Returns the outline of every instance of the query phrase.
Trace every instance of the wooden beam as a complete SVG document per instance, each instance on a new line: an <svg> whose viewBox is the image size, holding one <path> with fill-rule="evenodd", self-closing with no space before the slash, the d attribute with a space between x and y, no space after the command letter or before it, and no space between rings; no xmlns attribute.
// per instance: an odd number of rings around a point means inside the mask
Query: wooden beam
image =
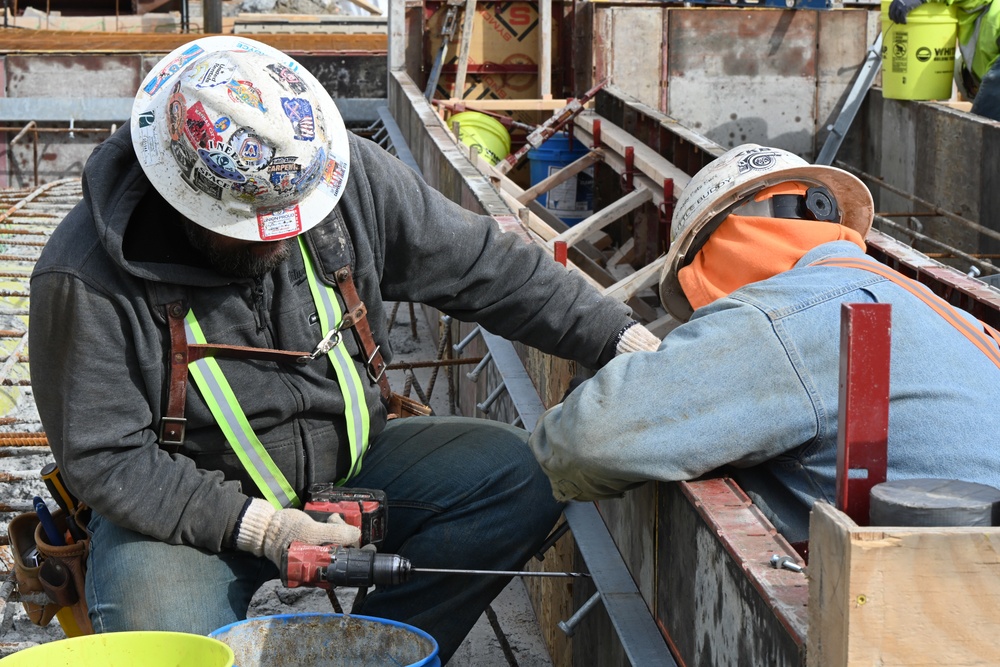
<svg viewBox="0 0 1000 667"><path fill-rule="evenodd" d="M526 203L535 199L540 195L549 191L602 159L600 151L592 151L526 190L517 199L522 203Z"/></svg>
<svg viewBox="0 0 1000 667"><path fill-rule="evenodd" d="M555 241L564 241L570 247L582 239L597 231L601 230L606 226L646 203L652 200L652 193L646 188L640 187L578 223L549 242L550 247Z"/></svg>
<svg viewBox="0 0 1000 667"><path fill-rule="evenodd" d="M539 0L540 37L539 42L540 51L539 58L539 94L541 98L547 100L551 98L552 40L552 0Z"/></svg>
<svg viewBox="0 0 1000 667"><path fill-rule="evenodd" d="M477 0L466 0L459 52L457 66L458 67L454 86L454 96L458 98L463 98L468 65L468 60L472 36Z"/></svg>
<svg viewBox="0 0 1000 667"><path fill-rule="evenodd" d="M452 98L447 102L454 104L463 103L469 111L555 111L563 109L566 105L566 100L556 99L545 100L541 99L517 99L495 100L479 100ZM593 105L591 100L587 105Z"/></svg>
<svg viewBox="0 0 1000 667"><path fill-rule="evenodd" d="M666 259L665 255L658 258L649 264L604 290L603 293L608 296L612 296L622 301L627 301L638 294L641 290L658 284L661 271Z"/></svg>
<svg viewBox="0 0 1000 667"><path fill-rule="evenodd" d="M810 522L808 629L807 650L809 664L837 667L852 665L893 665L901 667L932 665L984 666L997 664L997 612L1000 600L1000 528L980 527L919 528L883 527L860 527L846 515L823 501L813 505Z"/></svg>

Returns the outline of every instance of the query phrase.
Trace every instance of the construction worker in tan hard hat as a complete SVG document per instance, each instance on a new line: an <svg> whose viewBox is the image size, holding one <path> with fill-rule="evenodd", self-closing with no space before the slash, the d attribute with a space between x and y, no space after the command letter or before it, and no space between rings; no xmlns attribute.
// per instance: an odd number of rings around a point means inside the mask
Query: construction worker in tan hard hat
<svg viewBox="0 0 1000 667"><path fill-rule="evenodd" d="M657 352L639 352L614 360L542 416L529 441L559 500L611 498L648 480L689 480L722 468L731 473L791 543L807 539L809 510L816 500L834 501L837 448L841 303L892 303L888 479L943 478L1000 486L1000 455L993 443L1000 424L1000 351L975 317L953 309L926 289L867 256L865 239L873 220L873 199L864 184L841 169L812 165L784 150L749 144L731 149L699 171L680 195L673 215L672 241L661 276L660 293L665 308L682 323L665 337ZM952 314L962 331L939 313Z"/></svg>
<svg viewBox="0 0 1000 667"><path fill-rule="evenodd" d="M519 429L494 421L442 416L406 418L384 376L392 357L385 301L414 301L596 369L622 351L655 348L659 341L631 318L629 308L600 294L533 245L446 199L386 150L347 131L334 102L315 78L288 55L253 40L215 35L183 45L156 64L137 90L131 122L97 148L83 171L84 198L61 223L41 254L31 281L32 382L39 413L67 487L93 511L85 596L95 631L164 630L206 634L245 617L253 592L272 578L290 543L357 545L360 531L340 520L318 522L299 509L310 484L329 483L385 491L390 507L384 551L401 554L417 567L516 570L538 549L561 512ZM445 663L506 580L502 577L459 578L427 573L404 584L370 593L355 613L405 621L431 633Z"/></svg>

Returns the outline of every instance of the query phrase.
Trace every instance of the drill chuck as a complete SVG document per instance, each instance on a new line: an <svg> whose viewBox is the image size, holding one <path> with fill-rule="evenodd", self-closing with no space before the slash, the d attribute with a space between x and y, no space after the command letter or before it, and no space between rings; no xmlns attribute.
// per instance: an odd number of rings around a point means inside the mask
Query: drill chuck
<svg viewBox="0 0 1000 667"><path fill-rule="evenodd" d="M410 561L396 554L383 554L365 549L349 549L337 548L331 554L330 562L326 567L324 579L326 584L330 587L344 586L349 587L366 588L372 586L388 586L400 584L408 580L412 569Z"/></svg>

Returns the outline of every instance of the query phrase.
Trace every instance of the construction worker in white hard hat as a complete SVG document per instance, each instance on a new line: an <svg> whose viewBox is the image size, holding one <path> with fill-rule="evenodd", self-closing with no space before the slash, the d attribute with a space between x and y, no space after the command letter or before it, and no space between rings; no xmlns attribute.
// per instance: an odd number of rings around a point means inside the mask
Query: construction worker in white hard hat
<svg viewBox="0 0 1000 667"><path fill-rule="evenodd" d="M660 295L667 310L682 323L665 337L657 352L639 352L613 361L542 416L529 441L559 500L610 498L648 480L686 480L726 468L790 542L807 540L809 510L816 500L834 501L837 449L841 303L892 303L888 479L938 477L1000 486L1000 455L992 444L1000 422L995 406L1000 397L1000 351L975 318L942 302L929 291L867 256L865 240L873 219L872 197L862 182L837 168L811 165L783 150L748 144L731 149L698 172L679 196L672 221L672 241L661 276ZM939 314L953 312L961 329Z"/></svg>
<svg viewBox="0 0 1000 667"><path fill-rule="evenodd" d="M299 508L311 484L328 483L385 491L391 508L383 551L403 555L416 567L517 570L542 544L561 511L531 454L524 430L493 421L441 416L395 418L419 409L403 405L384 379L392 354L385 301L418 301L494 332L596 368L624 350L655 348L660 341L633 320L627 306L602 296L535 246L448 200L382 148L347 131L333 100L316 79L290 56L251 39L215 36L186 43L156 64L136 94L132 120L97 149L83 171L84 199L58 226L36 266L31 283L32 382L40 416L66 484L93 512L85 596L95 631L160 630L206 634L245 617L251 598L263 582L274 578L290 543L358 545L359 529L340 520L316 521ZM354 612L408 622L432 634L445 663L506 580L502 577L457 578L427 573L399 586L373 591Z"/></svg>

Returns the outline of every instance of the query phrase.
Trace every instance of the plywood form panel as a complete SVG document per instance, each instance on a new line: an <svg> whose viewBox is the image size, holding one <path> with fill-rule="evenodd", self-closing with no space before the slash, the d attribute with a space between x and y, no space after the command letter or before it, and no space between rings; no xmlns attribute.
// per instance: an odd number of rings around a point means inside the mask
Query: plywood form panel
<svg viewBox="0 0 1000 667"><path fill-rule="evenodd" d="M600 513L617 545L639 591L651 611L655 608L655 594L656 545L655 541L656 521L656 485L651 482L629 492L621 499L604 500L599 503Z"/></svg>
<svg viewBox="0 0 1000 667"><path fill-rule="evenodd" d="M881 665L914 666L943 665L984 666L997 664L997 637L1000 630L1000 528L863 528L826 503L813 506L810 528L810 555L809 646L810 664L837 667L849 665Z"/></svg>
<svg viewBox="0 0 1000 667"><path fill-rule="evenodd" d="M975 156L981 149L984 124L969 121L970 115L938 104L916 104L913 117L916 124L915 135L921 139L914 147L914 193L923 199L931 201L942 209L974 221L980 220L979 195L981 188L981 170L969 166L983 164L983 160ZM922 217L923 233L965 252L979 252L979 232L942 217ZM922 211L927 207L912 202L909 210ZM987 158L991 171L996 169L995 161ZM967 272L967 264L955 264Z"/></svg>
<svg viewBox="0 0 1000 667"><path fill-rule="evenodd" d="M788 605L797 598L803 603L806 596L803 575L785 570L772 570L764 583L749 576L747 570L762 565L735 558L723 543L719 528L711 524L701 515L699 506L684 494L680 483L658 483L658 521L657 548L656 617L683 664L710 667L735 667L739 665L767 665L771 667L804 666L804 609ZM741 515L743 527L725 531L733 536L745 535L751 539L767 538L774 530L750 509L748 499L734 492L728 509ZM783 597L786 602L776 609L775 596Z"/></svg>
<svg viewBox="0 0 1000 667"><path fill-rule="evenodd" d="M806 10L790 11L763 9L670 9L666 44L668 61L666 114L727 148L748 142L777 146L804 156L812 156L816 111L816 35L817 11Z"/></svg>
<svg viewBox="0 0 1000 667"><path fill-rule="evenodd" d="M653 107L658 107L660 103L661 72L659 66L661 61L660 54L663 48L663 29L665 10L659 8L620 7L611 9L612 21L609 53L612 59L610 75L613 83L640 101Z"/></svg>

